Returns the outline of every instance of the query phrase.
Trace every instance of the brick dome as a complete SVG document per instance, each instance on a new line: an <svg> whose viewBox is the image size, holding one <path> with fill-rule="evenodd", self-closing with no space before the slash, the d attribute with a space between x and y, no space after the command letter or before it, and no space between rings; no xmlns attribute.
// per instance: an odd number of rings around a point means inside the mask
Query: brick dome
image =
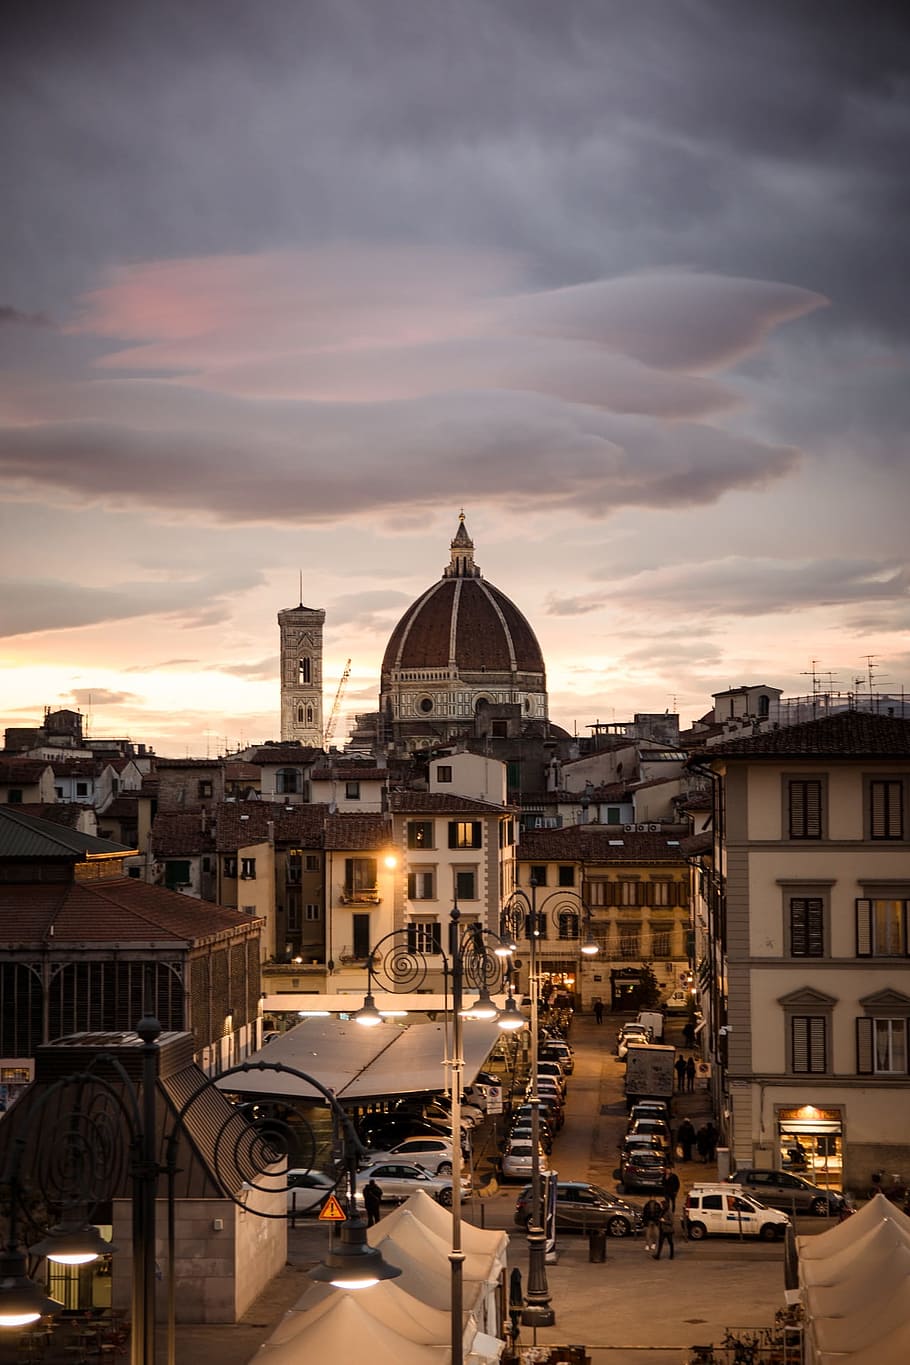
<svg viewBox="0 0 910 1365"><path fill-rule="evenodd" d="M529 622L511 600L484 579L473 558L474 547L462 517L451 545L451 559L440 580L431 586L407 609L392 633L382 660L380 710L393 725L426 722L434 734L441 734L440 725L451 735L452 722L472 720L479 705L520 707L523 717L545 718L547 713L545 665L539 644Z"/></svg>

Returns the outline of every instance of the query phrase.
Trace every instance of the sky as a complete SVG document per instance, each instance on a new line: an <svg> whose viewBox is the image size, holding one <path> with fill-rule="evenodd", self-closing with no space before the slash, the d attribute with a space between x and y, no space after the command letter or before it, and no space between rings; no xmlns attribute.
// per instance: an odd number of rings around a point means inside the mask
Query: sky
<svg viewBox="0 0 910 1365"><path fill-rule="evenodd" d="M93 736L128 735L166 754L204 756L279 736L278 611L299 602L325 608L325 715L348 657L352 665L336 739L354 713L376 709L382 650L404 608L442 574L462 507L481 569L530 619L546 658L551 718L572 732L644 711L678 710L685 725L708 710L714 690L761 681L792 695L865 683L891 692L910 682L908 536L910 31L901 6L834 0L347 0L13 1L6 7L0 121L5 207L0 219L0 725L35 724L48 706L81 708Z"/></svg>

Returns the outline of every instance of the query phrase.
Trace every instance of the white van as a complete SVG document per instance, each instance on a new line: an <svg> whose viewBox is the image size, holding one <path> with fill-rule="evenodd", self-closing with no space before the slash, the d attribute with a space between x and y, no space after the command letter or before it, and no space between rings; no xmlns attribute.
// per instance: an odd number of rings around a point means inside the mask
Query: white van
<svg viewBox="0 0 910 1365"><path fill-rule="evenodd" d="M683 1220L684 1229L691 1240L699 1240L708 1235L720 1234L757 1236L763 1240L772 1240L783 1237L791 1219L779 1210L769 1208L744 1192L743 1186L724 1183L694 1184L686 1198Z"/></svg>

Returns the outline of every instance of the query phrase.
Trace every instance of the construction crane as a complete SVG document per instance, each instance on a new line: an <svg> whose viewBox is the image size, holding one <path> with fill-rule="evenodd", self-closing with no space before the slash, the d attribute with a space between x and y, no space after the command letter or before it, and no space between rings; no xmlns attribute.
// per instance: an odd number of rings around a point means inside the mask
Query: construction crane
<svg viewBox="0 0 910 1365"><path fill-rule="evenodd" d="M341 704L351 669L351 659L349 658L342 673L330 715L324 730L324 747L328 748L336 727Z"/></svg>

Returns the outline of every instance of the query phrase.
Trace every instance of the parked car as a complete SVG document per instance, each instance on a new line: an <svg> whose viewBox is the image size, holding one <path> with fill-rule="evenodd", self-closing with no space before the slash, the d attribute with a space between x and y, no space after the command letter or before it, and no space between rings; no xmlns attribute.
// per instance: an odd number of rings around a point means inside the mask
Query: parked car
<svg viewBox="0 0 910 1365"><path fill-rule="evenodd" d="M358 1125L359 1135L366 1146L375 1149L387 1149L408 1137L417 1136L450 1136L450 1126L444 1128L440 1125L420 1118L413 1113L401 1111L394 1113L378 1113L365 1115Z"/></svg>
<svg viewBox="0 0 910 1365"><path fill-rule="evenodd" d="M592 1229L605 1229L609 1235L616 1237L630 1236L641 1224L641 1214L639 1209L599 1186L590 1183L569 1181L556 1183L556 1231L588 1231ZM517 1226L526 1227L529 1219L532 1191L530 1184L522 1190L517 1199L514 1218Z"/></svg>
<svg viewBox="0 0 910 1365"><path fill-rule="evenodd" d="M501 1175L503 1179L528 1179L532 1176L533 1156L533 1147L530 1141L516 1142L507 1144L501 1159ZM539 1160L539 1170L542 1174L549 1171L548 1157L540 1144L538 1148Z"/></svg>
<svg viewBox="0 0 910 1365"><path fill-rule="evenodd" d="M805 1178L792 1173L773 1169L750 1169L736 1172L728 1177L728 1182L742 1187L746 1193L768 1206L790 1212L805 1213L821 1216L841 1213L847 1202L839 1191L823 1189Z"/></svg>
<svg viewBox="0 0 910 1365"><path fill-rule="evenodd" d="M394 1113L409 1113L433 1123L450 1129L452 1121L450 1105L438 1101L405 1099L396 1103ZM470 1129L478 1125L483 1119L482 1111L471 1106L465 1106L461 1112L461 1128Z"/></svg>
<svg viewBox="0 0 910 1365"><path fill-rule="evenodd" d="M452 1173L453 1148L451 1139L444 1137L437 1138L421 1136L405 1139L386 1152L367 1152L364 1159L364 1165L374 1165L380 1162L410 1162L420 1166L432 1174L449 1177Z"/></svg>
<svg viewBox="0 0 910 1365"><path fill-rule="evenodd" d="M567 1083L565 1074L560 1063L555 1060L539 1059L537 1065L537 1073L538 1077L548 1076L556 1080L565 1092L567 1087Z"/></svg>
<svg viewBox="0 0 910 1365"><path fill-rule="evenodd" d="M544 1042L539 1053L541 1059L554 1059L558 1061L567 1075L573 1073L575 1064L574 1052L567 1042L556 1040Z"/></svg>
<svg viewBox="0 0 910 1365"><path fill-rule="evenodd" d="M671 1134L668 1125L663 1120L651 1117L642 1117L634 1120L628 1127L627 1136L631 1137L643 1135L656 1137L665 1151L669 1153L671 1148Z"/></svg>
<svg viewBox="0 0 910 1365"><path fill-rule="evenodd" d="M530 1120L524 1123L514 1125L509 1132L508 1141L512 1142L521 1141L532 1142L532 1126ZM553 1139L545 1124L538 1124L538 1139L541 1146L548 1156L552 1153Z"/></svg>
<svg viewBox="0 0 910 1365"><path fill-rule="evenodd" d="M693 1185L686 1197L683 1224L689 1238L696 1241L713 1234L757 1236L763 1240L773 1240L784 1236L791 1219L783 1212L768 1207L746 1194L742 1186L706 1183Z"/></svg>
<svg viewBox="0 0 910 1365"><path fill-rule="evenodd" d="M538 1074L535 1079L538 1095L551 1097L560 1108L565 1106L565 1091L560 1081L551 1076Z"/></svg>
<svg viewBox="0 0 910 1365"><path fill-rule="evenodd" d="M557 1125L550 1111L541 1106L539 1114L539 1120L540 1128L548 1132L551 1142L556 1137ZM513 1111L512 1120L513 1127L522 1124L530 1125L532 1121L532 1110L530 1104L522 1104Z"/></svg>
<svg viewBox="0 0 910 1365"><path fill-rule="evenodd" d="M451 1207L453 1200L453 1187L451 1179L431 1174L420 1166L410 1163L381 1161L358 1171L358 1182L361 1186L371 1179L380 1184L383 1202L402 1202L418 1189L423 1190L445 1207ZM470 1195L470 1181L462 1179L462 1199Z"/></svg>
<svg viewBox="0 0 910 1365"><path fill-rule="evenodd" d="M620 1154L619 1179L619 1190L661 1190L670 1168L665 1155L661 1150L643 1146L634 1146L628 1147L624 1144Z"/></svg>
<svg viewBox="0 0 910 1365"><path fill-rule="evenodd" d="M618 1037L617 1044L617 1055L620 1060L624 1060L631 1045L647 1044L651 1041L650 1030L640 1025L631 1026L627 1025Z"/></svg>
<svg viewBox="0 0 910 1365"><path fill-rule="evenodd" d="M630 1125L639 1119L646 1118L657 1119L669 1125L669 1107L665 1100L641 1100L635 1102L629 1112L628 1121Z"/></svg>
<svg viewBox="0 0 910 1365"><path fill-rule="evenodd" d="M287 1207L290 1212L303 1215L318 1214L329 1197L336 1192L337 1179L318 1170L292 1169L287 1172ZM362 1202L358 1193L358 1205Z"/></svg>

